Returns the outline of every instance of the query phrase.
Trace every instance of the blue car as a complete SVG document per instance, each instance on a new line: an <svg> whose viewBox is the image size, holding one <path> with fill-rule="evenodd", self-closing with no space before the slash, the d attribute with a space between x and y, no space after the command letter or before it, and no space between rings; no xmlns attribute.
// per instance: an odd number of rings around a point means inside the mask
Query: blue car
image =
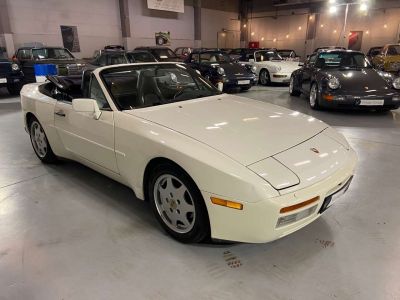
<svg viewBox="0 0 400 300"><path fill-rule="evenodd" d="M4 49L0 49L0 88L7 88L8 92L12 95L18 95L23 85L23 80L24 76L18 64L13 62L8 59L6 53Z"/></svg>

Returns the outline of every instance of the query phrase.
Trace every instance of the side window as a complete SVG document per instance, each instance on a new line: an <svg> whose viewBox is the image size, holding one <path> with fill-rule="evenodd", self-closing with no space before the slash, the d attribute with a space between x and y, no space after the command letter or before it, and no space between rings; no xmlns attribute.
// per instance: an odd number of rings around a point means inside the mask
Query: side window
<svg viewBox="0 0 400 300"><path fill-rule="evenodd" d="M98 65L102 66L106 66L107 64L107 56L105 55L101 55L97 60Z"/></svg>
<svg viewBox="0 0 400 300"><path fill-rule="evenodd" d="M31 58L30 51L29 49L22 49L18 51L17 58L20 59L29 59Z"/></svg>
<svg viewBox="0 0 400 300"><path fill-rule="evenodd" d="M191 62L194 63L199 63L199 54L192 54L191 58Z"/></svg>
<svg viewBox="0 0 400 300"><path fill-rule="evenodd" d="M310 56L308 60L308 64L310 65L314 65L314 64L316 60L317 56L318 55L314 54Z"/></svg>
<svg viewBox="0 0 400 300"><path fill-rule="evenodd" d="M99 84L97 80L94 75L91 75L90 86L90 92L89 97L92 99L96 100L100 109L101 109L109 108L109 105Z"/></svg>

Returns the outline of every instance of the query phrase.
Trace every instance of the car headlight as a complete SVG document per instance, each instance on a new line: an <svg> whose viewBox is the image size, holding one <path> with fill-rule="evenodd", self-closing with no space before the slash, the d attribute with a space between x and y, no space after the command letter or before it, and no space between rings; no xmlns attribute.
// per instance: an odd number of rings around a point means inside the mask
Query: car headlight
<svg viewBox="0 0 400 300"><path fill-rule="evenodd" d="M217 69L217 73L221 75L224 75L225 74L225 70L221 67L218 67Z"/></svg>
<svg viewBox="0 0 400 300"><path fill-rule="evenodd" d="M13 71L18 71L20 68L18 64L14 63L12 63L11 67Z"/></svg>
<svg viewBox="0 0 400 300"><path fill-rule="evenodd" d="M328 84L329 88L333 89L334 90L339 88L340 87L340 83L339 79L335 77L331 77L328 81Z"/></svg>
<svg viewBox="0 0 400 300"><path fill-rule="evenodd" d="M252 72L255 73L257 69L256 66L252 66L251 69Z"/></svg>
<svg viewBox="0 0 400 300"><path fill-rule="evenodd" d="M398 77L394 79L392 83L393 87L396 89L400 89L400 77Z"/></svg>

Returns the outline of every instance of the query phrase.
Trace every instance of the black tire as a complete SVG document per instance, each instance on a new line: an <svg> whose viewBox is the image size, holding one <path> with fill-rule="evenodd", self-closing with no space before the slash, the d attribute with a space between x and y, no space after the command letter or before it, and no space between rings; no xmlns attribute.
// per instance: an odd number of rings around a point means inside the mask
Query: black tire
<svg viewBox="0 0 400 300"><path fill-rule="evenodd" d="M185 171L173 164L166 162L155 167L149 177L147 193L147 199L149 199L153 212L156 218L165 231L172 237L182 243L199 243L210 237L210 225L206 206L203 198L195 183ZM175 230L171 220L168 215L172 215L179 212L179 208L183 207L181 201L186 201L185 205L190 204L194 209L194 213L190 212L185 215L186 221L191 219L192 223L186 232L178 232L179 228ZM162 187L161 183L164 177L173 177L171 183L179 186L182 182L187 191L183 193L184 197L182 198L167 192L167 197L162 200L160 191L157 187ZM165 190L169 190L166 185ZM180 214L179 217L184 218Z"/></svg>
<svg viewBox="0 0 400 300"><path fill-rule="evenodd" d="M270 75L267 69L262 69L260 72L259 76L259 80L262 85L269 85L271 84Z"/></svg>
<svg viewBox="0 0 400 300"><path fill-rule="evenodd" d="M22 88L22 85L20 84L12 84L14 85L9 85L8 84L7 89L10 95L17 96L19 95Z"/></svg>
<svg viewBox="0 0 400 300"><path fill-rule="evenodd" d="M292 75L290 79L289 88L289 92L291 96L300 96L301 92L296 88L295 79L293 75Z"/></svg>
<svg viewBox="0 0 400 300"><path fill-rule="evenodd" d="M313 82L310 89L309 100L309 104L311 108L315 110L319 110L321 109L320 104L320 98L319 91L317 83ZM315 101L312 100L312 96L313 90L314 89L316 90Z"/></svg>
<svg viewBox="0 0 400 300"><path fill-rule="evenodd" d="M44 163L54 163L58 161L57 157L53 152L49 143L46 135L39 121L34 117L32 117L28 125L29 129L29 132L31 143L35 153L40 160ZM39 148L38 144L39 143L37 140L34 136L34 131L35 131L38 130L42 132L43 136L42 141ZM47 149L42 152L40 152L42 151L38 149Z"/></svg>

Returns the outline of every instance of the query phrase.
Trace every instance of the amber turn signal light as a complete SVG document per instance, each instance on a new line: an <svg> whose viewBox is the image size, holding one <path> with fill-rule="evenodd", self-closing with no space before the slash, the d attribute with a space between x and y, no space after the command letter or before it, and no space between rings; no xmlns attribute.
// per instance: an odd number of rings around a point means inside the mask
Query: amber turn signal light
<svg viewBox="0 0 400 300"><path fill-rule="evenodd" d="M310 204L318 201L319 200L319 196L313 198L297 204L291 206L285 207L280 210L280 213L286 213L306 206Z"/></svg>
<svg viewBox="0 0 400 300"><path fill-rule="evenodd" d="M227 207L240 210L243 210L243 205L240 203L235 202L222 199L213 197L210 198L212 203L218 205Z"/></svg>
<svg viewBox="0 0 400 300"><path fill-rule="evenodd" d="M334 96L332 95L323 95L323 98L327 101L333 101L334 100Z"/></svg>

